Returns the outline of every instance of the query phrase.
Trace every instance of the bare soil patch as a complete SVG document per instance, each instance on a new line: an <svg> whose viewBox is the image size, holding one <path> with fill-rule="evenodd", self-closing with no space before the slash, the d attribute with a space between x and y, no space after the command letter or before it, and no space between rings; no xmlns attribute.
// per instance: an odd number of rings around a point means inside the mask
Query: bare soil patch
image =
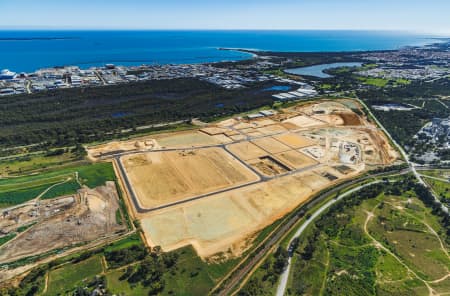
<svg viewBox="0 0 450 296"><path fill-rule="evenodd" d="M258 180L257 176L228 153L224 150L220 148L208 148L204 149L200 149L181 151L149 152L122 157L122 162L125 168L130 181L139 199L141 206L146 208L150 208L222 189L247 183Z"/></svg>
<svg viewBox="0 0 450 296"><path fill-rule="evenodd" d="M263 137L265 138L260 138L252 141L252 144L253 143L263 149L269 153L273 154L289 150L291 149L290 147L271 137Z"/></svg>
<svg viewBox="0 0 450 296"><path fill-rule="evenodd" d="M227 148L234 154L238 157L243 160L248 160L263 157L261 156L266 156L268 153L259 147L254 144L250 142L246 141L247 142L242 142L234 144L228 145Z"/></svg>

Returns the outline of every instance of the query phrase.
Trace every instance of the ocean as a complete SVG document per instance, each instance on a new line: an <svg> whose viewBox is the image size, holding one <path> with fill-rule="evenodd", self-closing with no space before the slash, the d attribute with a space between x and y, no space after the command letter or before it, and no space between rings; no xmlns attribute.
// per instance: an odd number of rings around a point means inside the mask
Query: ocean
<svg viewBox="0 0 450 296"><path fill-rule="evenodd" d="M200 63L249 59L251 55L242 52L218 50L218 48L240 48L273 51L287 51L310 52L374 50L395 49L410 45L422 45L434 42L429 36L422 36L403 33L352 31L0 31L0 69L9 69L16 72L31 72L41 68L57 66L76 65L82 68L88 68L92 66L101 66L108 63L119 65L168 64Z"/></svg>

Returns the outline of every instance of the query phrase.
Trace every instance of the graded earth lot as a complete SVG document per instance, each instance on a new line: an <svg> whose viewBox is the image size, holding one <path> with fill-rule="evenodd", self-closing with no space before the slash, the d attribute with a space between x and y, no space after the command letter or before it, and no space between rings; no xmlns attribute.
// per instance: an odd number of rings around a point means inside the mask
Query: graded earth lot
<svg viewBox="0 0 450 296"><path fill-rule="evenodd" d="M185 245L192 244L201 257L206 257L221 251L226 251L229 247L236 256L249 247L248 240L256 231L285 215L297 205L306 201L311 194L330 184L330 181L314 172L306 172L253 185L223 193L207 198L147 214L142 221L142 226L145 232L151 234L148 238L148 242L152 245L160 245L166 250L173 250Z"/></svg>
<svg viewBox="0 0 450 296"><path fill-rule="evenodd" d="M103 156L114 157L117 171L128 198L134 218L141 221L147 243L151 246L160 245L164 251L172 250L191 244L202 257L208 257L221 252L238 255L249 247L258 232L309 199L314 193L373 168L393 163L397 158L397 153L390 147L385 135L363 116L364 112L353 101L343 100L328 101L324 100L271 111L272 115L256 118L238 117L202 127L199 131L177 132L146 137L139 140L124 141L121 147L132 147L119 152L104 150L107 145L102 146ZM98 158L98 148L91 147L89 153L93 159Z"/></svg>
<svg viewBox="0 0 450 296"><path fill-rule="evenodd" d="M211 192L228 187L232 187L244 184L258 180L258 176L252 172L227 152L221 148L206 148L204 149L158 152L151 152L135 154L123 157L121 161L123 163L131 183L138 197L140 203L143 207L150 208L177 201L197 195Z"/></svg>

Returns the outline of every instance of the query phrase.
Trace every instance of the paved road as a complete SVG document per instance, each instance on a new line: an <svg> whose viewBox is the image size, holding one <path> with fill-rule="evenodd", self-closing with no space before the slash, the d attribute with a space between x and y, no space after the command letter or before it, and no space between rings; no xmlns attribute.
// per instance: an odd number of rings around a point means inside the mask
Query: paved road
<svg viewBox="0 0 450 296"><path fill-rule="evenodd" d="M384 127L381 123L375 116L370 109L361 99L357 98L360 104L364 106L365 108L376 122L377 124L397 148L400 152L410 168L413 174L419 183L427 188L434 198L435 199L435 203L440 205L441 209L446 213L449 214L449 209L443 204L435 193L423 180L421 176L417 171L416 166L414 163L409 160L409 156L408 155L405 151L402 146L397 143L397 142Z"/></svg>
<svg viewBox="0 0 450 296"><path fill-rule="evenodd" d="M291 239L288 245L290 245L295 238L299 237L312 222L327 209L332 205L338 201L362 189L371 185L383 182L384 181L378 180L357 187L350 190L342 194L338 197L329 201L312 214L310 218L303 223ZM279 296L284 296L288 280L291 266L291 255L288 260L288 264L280 278L279 286L278 284L276 295Z"/></svg>
<svg viewBox="0 0 450 296"><path fill-rule="evenodd" d="M278 178L298 173L299 173L319 167L324 165L322 164L316 164L312 165L302 168L290 171L286 173L268 177L261 174L249 165L232 154L239 162L256 174L260 178L256 181L247 183L232 187L225 188L220 190L199 195L193 197L151 208L145 208L140 205L139 200L132 186L124 167L122 162L121 157L117 156L114 158L120 173L122 181L123 180L127 190L130 194L133 204L137 212L142 213L146 213L166 208L200 199L212 196L218 194L246 187L252 185L268 181L269 180ZM187 150L185 149L171 149L171 151L181 150ZM225 150L229 152L226 148Z"/></svg>
<svg viewBox="0 0 450 296"><path fill-rule="evenodd" d="M261 138L270 137L281 134L293 132L291 131L284 131L275 134L253 137L250 139L242 140L227 144L214 144L195 147L175 148L167 148L151 150L118 152L100 157L100 159L104 159L113 158L116 163L127 190L131 197L134 206L137 212L142 213L146 213L170 207L184 203L212 196L218 194L242 188L248 186L268 181L274 179L302 172L320 167L324 165L319 163L298 169L292 169L285 173L272 176L267 176L262 174L254 168L238 157L238 156L228 149L228 145L236 144L242 142L249 141ZM143 153L169 152L174 151L185 151L202 149L206 149L208 148L219 148L223 149L244 166L258 176L258 180L232 187L227 188L204 194L199 195L186 199L152 208L145 208L140 205L139 200L132 186L122 162L121 156Z"/></svg>

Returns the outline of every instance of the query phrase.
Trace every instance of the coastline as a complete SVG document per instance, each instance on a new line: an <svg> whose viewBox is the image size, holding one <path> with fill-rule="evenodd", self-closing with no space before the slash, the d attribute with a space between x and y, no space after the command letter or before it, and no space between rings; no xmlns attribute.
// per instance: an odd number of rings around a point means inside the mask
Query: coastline
<svg viewBox="0 0 450 296"><path fill-rule="evenodd" d="M115 64L130 67L143 65L163 65L208 64L244 61L254 58L264 53L339 53L397 50L405 46L414 46L432 43L445 38L407 34L399 32L394 35L372 31L365 32L355 31L310 31L306 30L286 31L244 31L240 30L224 31L71 31L30 31L22 30L14 31L0 30L0 69L8 69L18 72L30 73L42 69L67 66L79 66L81 70L93 67L100 67L106 64ZM42 56L42 52L48 53Z"/></svg>

